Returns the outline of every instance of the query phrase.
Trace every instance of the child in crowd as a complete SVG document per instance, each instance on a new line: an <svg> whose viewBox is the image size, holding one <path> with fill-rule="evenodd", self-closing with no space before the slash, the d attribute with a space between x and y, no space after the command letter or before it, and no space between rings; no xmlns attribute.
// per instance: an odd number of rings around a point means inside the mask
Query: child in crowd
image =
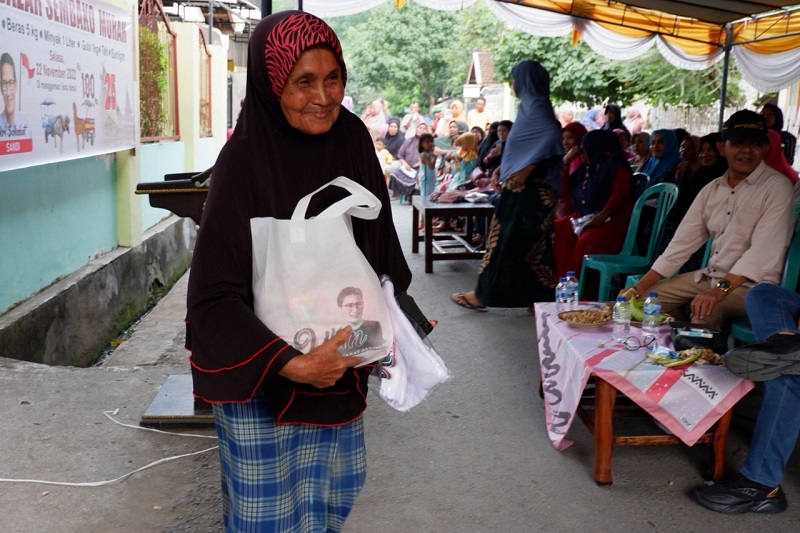
<svg viewBox="0 0 800 533"><path fill-rule="evenodd" d="M384 174L387 180L392 168L393 157L390 152L386 148L386 140L382 137L378 137L374 142L377 156Z"/></svg>
<svg viewBox="0 0 800 533"><path fill-rule="evenodd" d="M436 157L434 154L434 140L433 135L426 133L421 135L419 140L420 166L420 171L418 175L420 195L424 198L428 197L434 192L436 183L436 173L435 169Z"/></svg>
<svg viewBox="0 0 800 533"><path fill-rule="evenodd" d="M448 191L456 190L461 186L469 182L472 171L476 168L478 163L477 152L477 144L475 135L471 133L465 133L458 137L455 144L459 149L458 154L452 154L453 166L453 178L447 187Z"/></svg>

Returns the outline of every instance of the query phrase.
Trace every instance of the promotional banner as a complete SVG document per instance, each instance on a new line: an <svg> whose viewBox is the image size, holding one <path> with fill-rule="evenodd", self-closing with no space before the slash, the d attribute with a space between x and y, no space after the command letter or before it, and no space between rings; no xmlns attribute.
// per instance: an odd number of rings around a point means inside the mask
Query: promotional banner
<svg viewBox="0 0 800 533"><path fill-rule="evenodd" d="M0 0L0 80L2 92L2 112L0 116L0 171L119 151L133 147L135 142L134 117L139 104L134 99L134 26L131 12L100 0Z"/></svg>

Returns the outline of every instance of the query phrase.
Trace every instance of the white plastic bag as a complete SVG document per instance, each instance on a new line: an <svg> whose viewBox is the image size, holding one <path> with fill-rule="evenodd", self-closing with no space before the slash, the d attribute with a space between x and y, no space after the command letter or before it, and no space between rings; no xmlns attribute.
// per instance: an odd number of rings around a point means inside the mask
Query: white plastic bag
<svg viewBox="0 0 800 533"><path fill-rule="evenodd" d="M289 220L267 217L251 219L253 247L253 284L255 313L271 330L301 352L307 353L335 335L337 331L350 324L354 332L338 350L344 355L361 357L364 364L383 359L389 354L394 338L392 325L382 293L379 279L353 239L350 217L374 220L380 212L381 203L370 191L348 178L339 177L301 199ZM328 186L339 186L349 191L350 195L335 203L314 218L305 219L311 197Z"/></svg>
<svg viewBox="0 0 800 533"><path fill-rule="evenodd" d="M437 387L449 378L449 373L443 361L431 345L420 337L415 328L399 306L395 298L393 284L388 280L383 281L383 292L395 336L394 349L382 364L379 396L395 409L405 412L416 406L423 400Z"/></svg>

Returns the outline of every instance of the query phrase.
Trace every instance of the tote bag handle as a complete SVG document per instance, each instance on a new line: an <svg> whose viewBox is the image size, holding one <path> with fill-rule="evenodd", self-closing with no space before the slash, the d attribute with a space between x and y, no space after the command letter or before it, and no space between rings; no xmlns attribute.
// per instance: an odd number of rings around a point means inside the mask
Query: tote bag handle
<svg viewBox="0 0 800 533"><path fill-rule="evenodd" d="M301 199L298 203L292 215L292 220L306 219L308 206L312 197L319 192L330 186L337 186L349 191L350 195L328 207L315 218L320 219L335 218L346 213L354 217L370 220L377 218L381 209L381 204L378 198L367 189L349 178L341 176L332 180Z"/></svg>
<svg viewBox="0 0 800 533"><path fill-rule="evenodd" d="M368 220L377 219L381 209L380 200L365 187L346 177L341 176L334 179L302 198L298 203L292 215L290 223L291 242L305 242L305 224L303 223L306 219L308 206L312 197L319 192L330 186L337 186L349 191L350 195L334 203L314 218L319 219L333 219L345 214Z"/></svg>

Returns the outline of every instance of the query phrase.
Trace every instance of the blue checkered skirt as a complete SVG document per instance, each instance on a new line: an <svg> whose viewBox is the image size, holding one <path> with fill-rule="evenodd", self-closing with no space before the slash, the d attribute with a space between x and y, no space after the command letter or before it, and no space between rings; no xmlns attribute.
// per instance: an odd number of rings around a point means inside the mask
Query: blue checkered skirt
<svg viewBox="0 0 800 533"><path fill-rule="evenodd" d="M267 406L263 393L259 392L249 402L218 404L213 406L220 452L224 521L226 532L292 533L340 532L366 477L366 452L362 417L346 425L334 427L276 424Z"/></svg>

